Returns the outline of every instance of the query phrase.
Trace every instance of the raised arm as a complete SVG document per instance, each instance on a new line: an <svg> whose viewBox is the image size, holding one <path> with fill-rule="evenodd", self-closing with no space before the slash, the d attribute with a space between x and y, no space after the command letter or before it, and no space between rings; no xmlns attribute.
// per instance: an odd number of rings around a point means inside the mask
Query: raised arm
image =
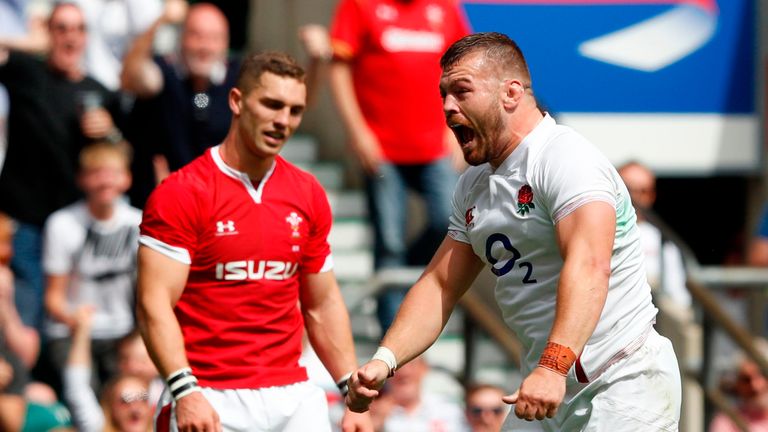
<svg viewBox="0 0 768 432"><path fill-rule="evenodd" d="M163 377L167 377L171 374L189 366L185 350L182 332L173 310L175 305L181 296L189 273L189 265L181 263L146 246L139 246L138 258L137 316L139 328L150 355ZM194 430L220 430L219 417L200 392L192 392L178 399L176 405L176 416L180 431L188 427L199 428Z"/></svg>
<svg viewBox="0 0 768 432"><path fill-rule="evenodd" d="M335 276L332 271L305 275L301 285L301 305L309 340L321 361L335 381L339 382L344 379L357 368L357 363L348 313L339 289ZM347 413L343 419L342 426L344 431L372 431L373 428L369 417Z"/></svg>
<svg viewBox="0 0 768 432"><path fill-rule="evenodd" d="M159 67L152 59L154 38L159 28L166 24L180 23L186 15L188 6L186 0L167 0L162 15L142 34L136 38L123 59L123 68L120 76L122 89L132 93L141 98L149 98L159 93L164 85L162 73Z"/></svg>
<svg viewBox="0 0 768 432"><path fill-rule="evenodd" d="M84 432L94 432L103 430L105 420L97 398L90 386L90 382L92 370L91 349L91 331L92 317L94 310L92 306L81 306L73 315L74 324L72 330L72 342L63 373L63 392L66 402L72 413L77 430Z"/></svg>
<svg viewBox="0 0 768 432"><path fill-rule="evenodd" d="M474 253L470 245L446 237L421 277L409 291L400 307L393 323L380 344L394 354L394 364L401 366L419 355L434 343L445 325L457 302L470 286L483 267L483 263ZM347 402L351 409L358 412L366 411L390 373L390 366L384 361L374 359L355 372L350 381L350 392Z"/></svg>
<svg viewBox="0 0 768 432"><path fill-rule="evenodd" d="M312 106L316 100L320 86L325 77L328 62L332 56L332 50L329 37L327 30L324 26L317 24L309 24L302 26L299 30L299 37L303 48L308 58L308 63L306 69L307 105Z"/></svg>
<svg viewBox="0 0 768 432"><path fill-rule="evenodd" d="M555 318L548 341L570 349L576 359L594 331L602 312L607 296L616 220L614 207L604 202L592 202L582 206L561 220L555 227L560 251L564 261L557 290ZM515 414L521 418L542 420L555 414L565 394L565 376L547 368L537 367L523 381L518 392L504 399L509 403L515 403Z"/></svg>

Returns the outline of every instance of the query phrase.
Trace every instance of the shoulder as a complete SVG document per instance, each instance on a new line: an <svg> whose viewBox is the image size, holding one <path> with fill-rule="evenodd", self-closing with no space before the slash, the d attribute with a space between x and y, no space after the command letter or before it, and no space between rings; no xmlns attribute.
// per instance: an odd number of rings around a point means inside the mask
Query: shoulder
<svg viewBox="0 0 768 432"><path fill-rule="evenodd" d="M213 164L208 159L207 151L204 155L199 157L180 169L172 173L159 185L154 190L151 194L148 203L156 204L168 200L175 201L195 199L202 197L210 193L211 187L215 173Z"/></svg>
<svg viewBox="0 0 768 432"><path fill-rule="evenodd" d="M77 224L81 224L86 215L87 211L84 201L78 201L62 208L52 213L45 222L46 226L55 228L65 226L71 226Z"/></svg>
<svg viewBox="0 0 768 432"><path fill-rule="evenodd" d="M130 225L137 225L141 220L142 214L142 210L132 206L127 203L122 203L120 207L122 214L122 218L125 222Z"/></svg>
<svg viewBox="0 0 768 432"><path fill-rule="evenodd" d="M468 168L460 175L456 188L456 193L468 193L476 185L482 182L487 177L491 169L487 163L476 166L471 166Z"/></svg>
<svg viewBox="0 0 768 432"><path fill-rule="evenodd" d="M315 175L299 167L279 156L275 159L276 163L276 169L280 170L281 182L285 187L298 187L304 192L316 193L319 189L325 195L324 189Z"/></svg>
<svg viewBox="0 0 768 432"><path fill-rule="evenodd" d="M547 135L539 145L535 145L531 150L531 169L544 171L548 175L554 175L566 173L575 173L593 171L596 167L601 171L609 170L613 165L596 146L585 137L568 126L554 125L548 131Z"/></svg>

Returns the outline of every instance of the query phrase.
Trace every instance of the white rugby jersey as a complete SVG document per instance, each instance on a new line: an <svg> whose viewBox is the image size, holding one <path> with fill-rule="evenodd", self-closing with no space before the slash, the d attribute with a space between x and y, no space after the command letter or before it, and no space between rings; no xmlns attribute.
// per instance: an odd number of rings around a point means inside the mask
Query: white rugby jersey
<svg viewBox="0 0 768 432"><path fill-rule="evenodd" d="M570 128L558 124L547 114L494 173L490 164L471 167L461 176L454 195L449 234L455 240L470 244L475 252L491 269L497 277L495 295L506 322L519 337L526 350L523 366L526 373L535 368L548 338L554 318L557 286L563 262L556 240L554 225L582 205L596 200L608 203L616 208L616 229L607 299L599 322L568 378L584 382L594 380L608 365L632 352L643 340L658 311L651 302L650 287L647 283L634 209L625 186L611 163L589 142Z"/></svg>

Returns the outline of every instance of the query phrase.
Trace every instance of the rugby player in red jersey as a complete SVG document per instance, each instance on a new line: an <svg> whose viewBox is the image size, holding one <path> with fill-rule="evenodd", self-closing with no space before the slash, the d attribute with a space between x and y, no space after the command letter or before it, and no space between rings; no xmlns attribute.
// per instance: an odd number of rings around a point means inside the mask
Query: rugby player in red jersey
<svg viewBox="0 0 768 432"><path fill-rule="evenodd" d="M263 53L246 57L236 86L228 96L234 120L224 141L166 179L151 195L144 210L138 259L138 315L140 328L153 360L169 384L160 403L156 430L203 431L330 431L325 391L309 383L306 370L298 364L304 327L320 359L345 392L346 379L357 366L348 315L334 275L332 258L327 238L331 225L331 213L325 192L313 176L293 166L277 154L299 125L307 102L303 70L287 54ZM347 411L342 422L343 431L372 431L370 418Z"/></svg>

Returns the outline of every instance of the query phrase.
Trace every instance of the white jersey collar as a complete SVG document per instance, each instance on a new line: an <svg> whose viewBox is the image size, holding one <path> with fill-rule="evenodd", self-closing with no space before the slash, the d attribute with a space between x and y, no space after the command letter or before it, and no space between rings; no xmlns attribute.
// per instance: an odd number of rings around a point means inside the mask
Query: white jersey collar
<svg viewBox="0 0 768 432"><path fill-rule="evenodd" d="M545 141L550 134L551 129L556 125L555 120L546 112L543 118L529 134L525 136L515 149L504 161L495 172L495 174L503 174L514 170L524 156L525 152L525 148L532 146Z"/></svg>
<svg viewBox="0 0 768 432"><path fill-rule="evenodd" d="M248 174L237 170L231 167L224 162L220 154L220 150L221 145L216 146L211 148L210 151L212 158L214 162L221 172L228 176L238 180L242 183L256 204L260 204L262 201L262 193L265 185L273 173L276 165L275 160L265 175L259 183L258 187L255 188Z"/></svg>

